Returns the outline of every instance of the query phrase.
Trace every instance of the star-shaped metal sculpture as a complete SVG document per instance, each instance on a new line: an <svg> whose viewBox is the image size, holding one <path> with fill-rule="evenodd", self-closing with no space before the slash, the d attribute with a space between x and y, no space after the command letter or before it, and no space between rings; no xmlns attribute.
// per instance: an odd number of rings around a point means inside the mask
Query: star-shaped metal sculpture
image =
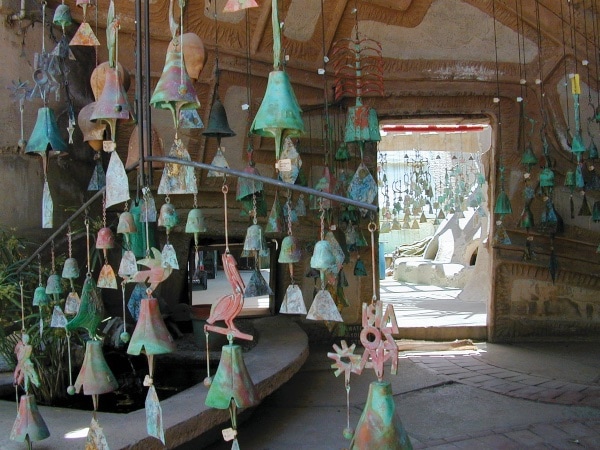
<svg viewBox="0 0 600 450"><path fill-rule="evenodd" d="M334 375L337 377L344 372L346 385L349 381L351 372L359 375L362 371L361 360L361 355L353 354L357 344L353 343L349 348L345 340L341 340L341 348L336 344L332 344L335 351L335 353L328 351L327 356L335 361L330 367L335 370Z"/></svg>

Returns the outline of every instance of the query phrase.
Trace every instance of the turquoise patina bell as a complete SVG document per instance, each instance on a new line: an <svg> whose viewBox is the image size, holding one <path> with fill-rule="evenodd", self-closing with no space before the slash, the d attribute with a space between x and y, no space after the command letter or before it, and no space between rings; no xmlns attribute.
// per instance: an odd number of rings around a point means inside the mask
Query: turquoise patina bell
<svg viewBox="0 0 600 450"><path fill-rule="evenodd" d="M291 264L295 263L300 262L301 258L301 250L298 238L292 235L288 235L282 240L281 247L278 259L278 263L287 263Z"/></svg>
<svg viewBox="0 0 600 450"><path fill-rule="evenodd" d="M381 137L379 129L379 124L376 111L372 108L361 104L357 100L357 105L349 108L347 114L346 125L344 139L345 143L358 142L380 141Z"/></svg>
<svg viewBox="0 0 600 450"><path fill-rule="evenodd" d="M35 289L32 304L35 306L39 306L46 305L49 303L50 299L47 293L46 294L46 289L44 286L40 285Z"/></svg>
<svg viewBox="0 0 600 450"><path fill-rule="evenodd" d="M529 205L525 205L525 206L522 213L520 218L519 225L522 228L531 229L534 225L534 217Z"/></svg>
<svg viewBox="0 0 600 450"><path fill-rule="evenodd" d="M285 137L293 137L302 135L304 132L304 125L301 114L302 112L286 72L278 70L270 71L266 90L262 102L250 128L250 132L265 137L275 137L276 159L279 160L281 149Z"/></svg>
<svg viewBox="0 0 600 450"><path fill-rule="evenodd" d="M539 176L540 187L553 187L554 185L554 181L555 175L551 168L545 167L541 172Z"/></svg>
<svg viewBox="0 0 600 450"><path fill-rule="evenodd" d="M47 107L38 108L38 113L36 122L34 128L25 148L25 153L30 154L44 154L55 155L67 151L67 145L63 138L61 137L54 112L51 108Z"/></svg>
<svg viewBox="0 0 600 450"><path fill-rule="evenodd" d="M160 313L158 301L156 298L149 297L147 298L142 298L140 302L139 316L127 350L127 354L138 355L143 351L147 355L152 355L169 353L175 350L175 344L168 330Z"/></svg>
<svg viewBox="0 0 600 450"><path fill-rule="evenodd" d="M312 257L311 256L310 267L319 270L325 270L331 267L336 265L336 258L333 252L332 246L329 241L325 240L319 240L315 245Z"/></svg>
<svg viewBox="0 0 600 450"><path fill-rule="evenodd" d="M259 224L254 224L248 227L243 247L244 251L263 251L263 231Z"/></svg>
<svg viewBox="0 0 600 450"><path fill-rule="evenodd" d="M575 171L567 171L565 175L564 185L568 187L574 187L576 183L576 176Z"/></svg>
<svg viewBox="0 0 600 450"><path fill-rule="evenodd" d="M169 230L179 224L179 218L176 210L174 206L170 203L166 203L161 206L160 212L158 218L158 226L163 226Z"/></svg>
<svg viewBox="0 0 600 450"><path fill-rule="evenodd" d="M72 25L73 22L69 7L63 3L56 7L53 18L53 24L54 24L63 28Z"/></svg>
<svg viewBox="0 0 600 450"><path fill-rule="evenodd" d="M536 157L530 144L529 143L526 147L524 152L521 158L521 164L527 166L530 170L533 165L534 165L538 163L538 158Z"/></svg>
<svg viewBox="0 0 600 450"><path fill-rule="evenodd" d="M79 277L80 272L77 260L71 257L66 259L63 266L62 278L71 279L75 279Z"/></svg>
<svg viewBox="0 0 600 450"><path fill-rule="evenodd" d="M512 214L512 207L509 199L504 189L501 189L497 199L496 204L494 208L494 213L501 215ZM438 215L438 218L442 219L445 218ZM443 215L442 211L440 209L440 214Z"/></svg>
<svg viewBox="0 0 600 450"><path fill-rule="evenodd" d="M46 290L46 294L60 294L64 291L63 290L61 283L61 278L56 274L51 274L48 279L47 281Z"/></svg>
<svg viewBox="0 0 600 450"><path fill-rule="evenodd" d="M592 220L595 222L600 222L600 201L595 201L593 205L592 214Z"/></svg>
<svg viewBox="0 0 600 450"><path fill-rule="evenodd" d="M185 233L191 233L195 234L208 231L206 227L203 212L198 208L194 208L189 211L187 218L185 229Z"/></svg>

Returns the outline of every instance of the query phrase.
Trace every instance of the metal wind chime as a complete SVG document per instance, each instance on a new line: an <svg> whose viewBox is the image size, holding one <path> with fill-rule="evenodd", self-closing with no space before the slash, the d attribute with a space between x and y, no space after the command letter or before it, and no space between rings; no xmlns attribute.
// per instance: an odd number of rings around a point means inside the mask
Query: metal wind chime
<svg viewBox="0 0 600 450"><path fill-rule="evenodd" d="M356 345L347 346L346 341L341 341L341 347L334 343L334 351L326 355L334 361L332 365L336 377L344 372L344 382L347 398L347 425L343 431L344 438L351 439L350 450L371 449L409 450L413 448L410 440L397 414L390 382L384 380L384 362L391 361L391 374L396 375L398 367L398 348L393 336L399 332L394 310L390 304L385 309L377 297L376 275L374 270L372 276L373 286L373 297L370 304L364 303L362 309L362 329L360 335L360 340L365 349L362 356L354 353ZM349 411L350 377L352 373L360 375L364 368L372 368L378 379L370 384L367 400L355 430L351 428ZM371 222L368 227L371 234L371 255L373 267L375 267L375 223Z"/></svg>

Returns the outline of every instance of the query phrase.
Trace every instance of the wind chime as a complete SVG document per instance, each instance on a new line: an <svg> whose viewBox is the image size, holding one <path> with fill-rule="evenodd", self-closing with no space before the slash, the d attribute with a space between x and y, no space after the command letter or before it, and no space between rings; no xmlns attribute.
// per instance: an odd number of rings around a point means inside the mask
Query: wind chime
<svg viewBox="0 0 600 450"><path fill-rule="evenodd" d="M223 267L227 279L233 292L220 298L212 310L204 328L206 337L207 376L203 383L209 387L205 402L207 406L219 409L228 409L230 414L231 427L222 431L225 441L233 441L231 450L240 450L237 438L237 409L251 407L258 403L258 394L244 362L241 345L233 344L234 338L249 340L253 340L253 336L242 332L236 327L233 321L242 310L244 302L244 283L237 269L237 262L229 250L228 233L228 219L227 200L228 186L224 183L222 189L224 197L224 216L225 250L222 256ZM221 358L214 378L210 377L209 356L209 332L215 332L227 336L229 343L222 347ZM224 321L225 327L214 325L218 321Z"/></svg>
<svg viewBox="0 0 600 450"><path fill-rule="evenodd" d="M362 356L354 354L355 343L349 347L345 341L341 341L341 346L333 345L335 352L330 352L326 355L334 361L332 365L335 377L344 372L344 381L347 398L347 424L343 431L344 438L351 439L350 450L371 449L412 450L412 444L397 414L390 382L383 380L385 361L391 361L391 374L396 375L398 366L398 348L393 335L398 333L398 327L393 307L389 304L385 310L377 297L375 270L373 273L373 298L370 304L363 304L362 313L362 329L360 335L360 340L365 349ZM378 381L371 382L366 403L355 430L350 426L349 411L350 377L351 373L360 375L364 368L373 368ZM376 226L372 221L368 227L371 234L371 252L373 268L375 266L375 243L374 234Z"/></svg>
<svg viewBox="0 0 600 450"><path fill-rule="evenodd" d="M96 248L103 251L104 263L99 273L97 285L100 288L117 289L117 284L115 274L113 269L108 262L108 250L114 248L115 244L115 237L111 229L106 226L106 200L107 196L105 190L105 194L103 198L103 209L102 213L103 227L98 232L96 242Z"/></svg>
<svg viewBox="0 0 600 450"><path fill-rule="evenodd" d="M301 261L301 247L297 237L293 236L292 229L292 214L290 200L286 204L288 209L287 220L287 234L282 241L280 252L278 258L278 263L283 264L288 264L290 279L290 284L287 288L279 312L283 314L298 314L307 315L306 307L300 287L295 283L294 276L294 264Z"/></svg>
<svg viewBox="0 0 600 450"><path fill-rule="evenodd" d="M14 350L17 358L17 362L13 376L13 381L18 405L17 410L17 416L12 428L10 435L10 439L18 442L26 442L30 450L32 441L39 441L45 439L51 435L42 416L39 411L34 395L29 393L31 384L39 388L40 382L36 369L31 359L33 351L33 347L30 343L30 337L26 332L25 327L24 304L23 282L20 282L21 316L21 339L16 345ZM23 388L24 394L19 397L19 388Z"/></svg>
<svg viewBox="0 0 600 450"><path fill-rule="evenodd" d="M70 284L70 291L65 301L65 314L69 315L73 315L77 313L79 309L80 301L81 301L75 289L74 280L78 278L80 274L78 262L72 255L72 233L69 225L67 234L68 246L68 257L65 261L63 266L62 277L68 279Z"/></svg>
<svg viewBox="0 0 600 450"><path fill-rule="evenodd" d="M42 228L53 228L53 202L48 181L48 158L67 151L67 144L61 136L53 109L48 106L48 97L51 92L57 90L58 84L55 79L56 69L53 56L46 52L45 43L45 36L43 32L41 52L36 54L36 62L33 75L35 86L31 94L31 98L39 96L43 102L43 107L39 108L36 122L31 135L25 147L25 154L41 156L44 181L42 197ZM45 14L46 2L42 3L42 14L43 30L45 30Z"/></svg>
<svg viewBox="0 0 600 450"><path fill-rule="evenodd" d="M91 27L87 21L87 9L89 5L95 5L95 3L90 0L76 0L76 5L82 8L83 12L83 17L82 22L78 28L75 34L71 40L69 45L74 46L80 45L83 46L99 46L100 44Z"/></svg>
<svg viewBox="0 0 600 450"><path fill-rule="evenodd" d="M115 13L114 1L111 0L107 14L107 26L106 31L108 52L109 56L108 67L105 72L105 80L92 114L89 120L106 122L110 131L111 140L103 141L103 150L111 154L109 163L106 173L106 189L105 208L116 204L130 200L128 181L124 166L116 150L117 121L129 120L133 118L126 94L120 75L118 59L118 50L120 22ZM101 73L98 69L97 75Z"/></svg>
<svg viewBox="0 0 600 450"><path fill-rule="evenodd" d="M97 328L104 315L104 307L100 292L92 276L91 268L89 221L86 217L85 223L86 229L87 273L82 290L80 307L75 317L65 324L68 339L70 333L80 328L84 328L87 332L88 336L85 346L85 353L83 363L74 384L68 387L67 392L72 395L83 390L84 395L91 395L93 403L93 414L86 441L86 448L97 450L107 450L108 446L105 436L96 416L99 403L99 395L113 391L119 386L117 381L105 360L102 349L102 341L97 335ZM71 366L69 351L69 367Z"/></svg>

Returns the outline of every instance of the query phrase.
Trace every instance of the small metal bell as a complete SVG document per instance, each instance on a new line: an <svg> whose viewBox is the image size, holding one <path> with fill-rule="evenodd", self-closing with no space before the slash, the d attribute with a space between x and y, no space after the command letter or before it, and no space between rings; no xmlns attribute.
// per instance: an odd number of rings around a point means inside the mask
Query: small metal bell
<svg viewBox="0 0 600 450"><path fill-rule="evenodd" d="M62 277L63 278L71 279L75 279L79 277L80 273L79 267L76 259L71 257L66 259L63 266Z"/></svg>
<svg viewBox="0 0 600 450"><path fill-rule="evenodd" d="M68 45L72 46L100 46L100 42L95 35L89 23L87 22L82 22L78 28L75 34Z"/></svg>
<svg viewBox="0 0 600 450"><path fill-rule="evenodd" d="M274 202L272 208L268 217L267 222L265 229L265 233L273 234L282 233L284 232L284 227L282 217L283 216L280 202L279 201L278 193L276 191Z"/></svg>
<svg viewBox="0 0 600 450"><path fill-rule="evenodd" d="M555 176L553 170L547 167L540 172L539 179L540 183L540 187L544 188L545 187L553 187L554 185L554 180Z"/></svg>
<svg viewBox="0 0 600 450"><path fill-rule="evenodd" d="M61 283L61 278L56 274L51 274L48 279L47 281L46 290L46 294L61 294L63 293L63 289Z"/></svg>
<svg viewBox="0 0 600 450"><path fill-rule="evenodd" d="M584 217L592 216L592 213L590 209L585 192L582 199L582 203L578 213L578 216L586 216Z"/></svg>
<svg viewBox="0 0 600 450"><path fill-rule="evenodd" d="M528 229L533 227L534 225L534 217L529 205L525 205L519 222L519 227Z"/></svg>
<svg viewBox="0 0 600 450"><path fill-rule="evenodd" d="M158 226L166 227L168 231L172 228L179 224L179 218L176 210L174 206L170 203L166 203L161 206L160 212L158 218Z"/></svg>
<svg viewBox="0 0 600 450"><path fill-rule="evenodd" d="M244 251L261 251L263 248L263 232L261 227L257 224L252 224L247 230L247 231L243 247Z"/></svg>
<svg viewBox="0 0 600 450"><path fill-rule="evenodd" d="M177 270L179 269L179 266L175 250L172 244L167 243L163 248L161 255L162 267L170 267Z"/></svg>
<svg viewBox="0 0 600 450"><path fill-rule="evenodd" d="M280 153L284 138L287 136L291 137L298 136L304 133L304 125L301 114L302 112L286 72L277 70L270 72L265 93L263 99L250 128L250 133L257 134L264 137L275 137L276 160L280 160Z"/></svg>
<svg viewBox="0 0 600 450"><path fill-rule="evenodd" d="M43 107L38 109L38 113L36 122L34 128L25 148L25 153L30 154L44 154L55 155L67 151L67 144L61 136L55 116L54 111L48 107Z"/></svg>
<svg viewBox="0 0 600 450"><path fill-rule="evenodd" d="M348 108L344 140L346 143L355 142L361 142L380 141L381 137L379 129L379 124L376 111L372 108L361 104Z"/></svg>
<svg viewBox="0 0 600 450"><path fill-rule="evenodd" d="M187 218L185 229L185 233L191 233L195 234L205 232L207 231L202 210L198 208L194 208L189 211Z"/></svg>
<svg viewBox="0 0 600 450"><path fill-rule="evenodd" d="M104 264L99 274L98 279L97 286L98 288L117 289L118 287L114 271L109 264Z"/></svg>
<svg viewBox="0 0 600 450"><path fill-rule="evenodd" d="M220 138L225 137L231 137L236 135L234 131L229 127L226 111L224 106L217 95L211 107L208 124L204 131L202 132L203 136Z"/></svg>
<svg viewBox="0 0 600 450"><path fill-rule="evenodd" d="M354 435L349 447L351 450L355 450L367 448L373 448L395 450L411 449L412 445L408 436L396 412L394 400L390 382L385 382L375 381L370 384L367 400L364 408L355 430Z"/></svg>
<svg viewBox="0 0 600 450"><path fill-rule="evenodd" d="M47 293L46 294L46 289L44 286L40 285L35 289L33 299L33 303L32 301L33 306L39 306L46 305L49 303L50 299Z"/></svg>
<svg viewBox="0 0 600 450"><path fill-rule="evenodd" d="M37 404L33 395L25 394L20 397L17 416L10 434L10 439L18 442L33 441L39 441L49 437L50 433L46 424L38 409Z"/></svg>
<svg viewBox="0 0 600 450"><path fill-rule="evenodd" d="M118 387L118 383L114 375L108 365L104 357L102 349L102 342L98 340L90 340L86 342L85 354L82 366L74 384L75 392L79 393L83 387L83 395L98 395L114 391Z"/></svg>
<svg viewBox="0 0 600 450"><path fill-rule="evenodd" d="M166 59L162 75L158 81L150 101L151 105L156 108L170 110L172 113L175 129L179 127L179 114L181 110L196 109L200 107L200 102L197 96L192 82L186 70L182 52L180 51L168 51L166 55Z"/></svg>
<svg viewBox="0 0 600 450"><path fill-rule="evenodd" d="M119 221L117 227L117 233L122 234L137 233L137 227L132 213L128 211L125 211L119 215Z"/></svg>
<svg viewBox="0 0 600 450"><path fill-rule="evenodd" d="M364 263L361 259L357 259L353 270L353 274L356 276L366 276L367 274L366 268Z"/></svg>
<svg viewBox="0 0 600 450"><path fill-rule="evenodd" d="M278 258L278 263L287 263L291 264L296 263L301 261L301 251L300 244L298 238L292 235L288 235L282 240L280 252Z"/></svg>
<svg viewBox="0 0 600 450"><path fill-rule="evenodd" d="M597 146L593 138L591 138L590 144L588 147L588 159L595 160L593 159L598 159L599 155L598 147Z"/></svg>
<svg viewBox="0 0 600 450"><path fill-rule="evenodd" d="M143 351L147 355L153 355L173 352L176 348L172 337L167 329L163 319L160 313L158 299L151 297L141 299L140 304L139 315L136 326L127 349L127 354L138 355Z"/></svg>
<svg viewBox="0 0 600 450"><path fill-rule="evenodd" d="M306 315L307 313L306 306L304 302L302 292L298 285L294 284L290 284L287 289L279 311L282 314L297 314Z"/></svg>
<svg viewBox="0 0 600 450"><path fill-rule="evenodd" d="M51 328L65 328L68 322L66 318L64 313L59 305L55 305L53 309L50 325Z"/></svg>
<svg viewBox="0 0 600 450"><path fill-rule="evenodd" d="M96 242L96 249L110 249L114 248L115 244L115 238L113 233L111 229L107 227L102 227L98 232Z"/></svg>
<svg viewBox="0 0 600 450"><path fill-rule="evenodd" d="M330 243L326 240L319 240L315 245L314 249L313 254L310 261L310 267L316 269L321 270L325 270L331 268L332 266L336 266L336 258L334 254Z"/></svg>
<svg viewBox="0 0 600 450"><path fill-rule="evenodd" d="M92 175L88 184L87 191L98 191L106 186L106 174L102 165L101 158L97 158L95 166Z"/></svg>
<svg viewBox="0 0 600 450"><path fill-rule="evenodd" d="M236 192L236 200L242 200L247 198L251 198L252 195L261 193L264 189L263 181L258 181L244 177L240 177L238 180ZM250 161L248 165L244 168L243 172L249 174L256 175L260 175L260 172L256 168L254 162Z"/></svg>
<svg viewBox="0 0 600 450"><path fill-rule="evenodd" d="M218 367L206 396L205 404L210 407L221 409L229 409L232 399L239 408L245 408L253 406L257 404L259 399L255 386L245 365L241 346L228 344L222 347L221 359Z"/></svg>
<svg viewBox="0 0 600 450"><path fill-rule="evenodd" d="M503 215L512 213L512 209L510 201L504 189L501 189L497 199L496 204L494 208L494 213L497 214ZM439 217L439 214L438 218L443 219L446 217ZM440 209L440 214L444 215L443 214Z"/></svg>
<svg viewBox="0 0 600 450"><path fill-rule="evenodd" d="M72 25L73 22L69 7L69 6L63 3L56 7L53 18L53 24L64 28L65 27Z"/></svg>
<svg viewBox="0 0 600 450"><path fill-rule="evenodd" d="M574 187L576 183L576 176L574 171L567 171L565 175L564 184L565 186L570 187Z"/></svg>
<svg viewBox="0 0 600 450"><path fill-rule="evenodd" d="M81 301L78 294L75 292L70 292L67 296L65 303L65 307L64 314L74 315L78 312L80 305Z"/></svg>
<svg viewBox="0 0 600 450"><path fill-rule="evenodd" d="M527 144L524 152L521 158L521 164L522 164L528 167L529 169L534 165L538 163L538 159L535 155L532 148L531 149L531 144Z"/></svg>

